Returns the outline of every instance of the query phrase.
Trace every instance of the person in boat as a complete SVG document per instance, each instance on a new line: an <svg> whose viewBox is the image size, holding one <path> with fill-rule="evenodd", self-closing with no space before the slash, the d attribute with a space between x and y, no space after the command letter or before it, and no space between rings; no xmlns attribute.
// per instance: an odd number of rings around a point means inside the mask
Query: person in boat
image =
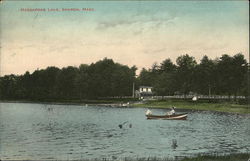
<svg viewBox="0 0 250 161"><path fill-rule="evenodd" d="M167 115L175 115L175 108L174 105L171 109L171 111L167 112Z"/></svg>
<svg viewBox="0 0 250 161"><path fill-rule="evenodd" d="M152 112L148 109L147 108L146 115L152 115Z"/></svg>

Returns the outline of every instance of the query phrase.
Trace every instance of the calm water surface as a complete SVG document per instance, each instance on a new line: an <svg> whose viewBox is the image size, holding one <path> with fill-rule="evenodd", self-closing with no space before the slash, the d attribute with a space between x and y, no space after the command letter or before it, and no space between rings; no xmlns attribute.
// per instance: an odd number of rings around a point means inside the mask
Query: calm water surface
<svg viewBox="0 0 250 161"><path fill-rule="evenodd" d="M95 158L112 158L137 157L170 157L170 158L195 155L201 153L205 153L209 154L216 153L223 154L245 152L249 152L250 148L250 131L249 127L250 123L250 115L227 114L210 112L204 112L178 111L181 112L189 112L188 120L184 121L156 120L146 120L145 115L146 109L140 108L117 108L64 105L29 104L23 103L0 103L0 159L77 159L86 158L90 159ZM167 110L159 109L152 109L153 113L162 114ZM117 126L127 121L121 129ZM132 129L128 126L132 123Z"/></svg>

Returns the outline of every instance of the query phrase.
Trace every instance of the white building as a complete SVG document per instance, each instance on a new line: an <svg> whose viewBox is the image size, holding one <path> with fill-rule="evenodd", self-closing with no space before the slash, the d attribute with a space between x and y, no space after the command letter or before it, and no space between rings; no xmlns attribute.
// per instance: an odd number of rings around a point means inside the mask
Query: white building
<svg viewBox="0 0 250 161"><path fill-rule="evenodd" d="M140 86L139 88L139 92L142 93L152 93L152 87L148 86Z"/></svg>
<svg viewBox="0 0 250 161"><path fill-rule="evenodd" d="M153 88L149 86L141 86L140 85L139 90L136 91L136 97L148 96L152 96L153 94L152 88L153 90Z"/></svg>

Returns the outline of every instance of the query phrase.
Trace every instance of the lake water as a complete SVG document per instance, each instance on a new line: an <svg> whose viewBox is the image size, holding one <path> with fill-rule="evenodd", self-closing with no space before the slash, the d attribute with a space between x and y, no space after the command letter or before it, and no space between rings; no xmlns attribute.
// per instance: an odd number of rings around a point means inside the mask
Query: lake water
<svg viewBox="0 0 250 161"><path fill-rule="evenodd" d="M249 127L250 123L250 115L227 114L223 113L190 111L176 111L179 112L189 112L187 121L175 120L146 120L145 115L146 108L125 108L99 107L67 105L51 105L39 104L17 103L0 103L0 159L66 159L77 159L112 158L110 159L129 157L135 158L140 157L167 157L171 158L201 154L224 154L245 152L249 152L250 148L250 131ZM152 112L156 114L162 114L167 111L163 109L153 109ZM119 128L118 125L124 123L123 128ZM132 125L131 129L128 124Z"/></svg>

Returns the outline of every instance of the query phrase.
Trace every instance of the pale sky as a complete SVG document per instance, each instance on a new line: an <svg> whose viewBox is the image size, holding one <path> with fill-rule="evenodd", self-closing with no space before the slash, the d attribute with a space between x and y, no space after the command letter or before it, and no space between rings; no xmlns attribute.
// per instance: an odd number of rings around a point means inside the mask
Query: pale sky
<svg viewBox="0 0 250 161"><path fill-rule="evenodd" d="M156 62L161 63L164 59L169 58L174 62L177 57L184 54L188 54L195 57L198 63L205 54L213 59L224 54L234 55L240 52L249 60L249 1L122 1L72 1L68 2L64 1L46 1L42 2L28 1L23 2L11 1L4 1L0 6L0 14L1 18L0 31L1 36L0 41L1 45L0 52L0 72L1 76L8 74L23 74L27 71L32 72L38 68L41 69L51 66L63 67L70 66L74 66L78 67L81 64L90 64L106 57L112 59L116 62L130 66L136 65L140 70L142 67L149 68ZM40 12L21 12L20 8L56 8L60 9L65 8L94 8L94 11Z"/></svg>

